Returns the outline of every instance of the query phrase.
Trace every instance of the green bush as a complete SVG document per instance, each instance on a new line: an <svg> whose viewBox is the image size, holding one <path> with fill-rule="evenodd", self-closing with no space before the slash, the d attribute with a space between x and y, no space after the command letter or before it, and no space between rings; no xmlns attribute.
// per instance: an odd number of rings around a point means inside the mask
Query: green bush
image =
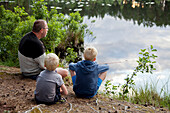
<svg viewBox="0 0 170 113"><path fill-rule="evenodd" d="M16 45L16 40L12 38L14 37L12 35L14 34L16 26L20 23L21 19L19 15L9 10L5 10L4 6L0 6L0 39L1 37L0 46L0 55L1 61L6 61L6 59L11 59L13 56L13 48L14 50L17 46Z"/></svg>
<svg viewBox="0 0 170 113"><path fill-rule="evenodd" d="M42 39L44 43L44 46L45 44L47 50L51 50L51 51L55 52L55 49L65 36L66 34L66 30L64 29L63 18L64 20L64 15L62 14L53 14L51 18L48 23L48 29L49 27L48 33L46 37L47 38L44 38Z"/></svg>
<svg viewBox="0 0 170 113"><path fill-rule="evenodd" d="M37 19L42 19L47 20L48 16L48 14L49 10L48 12L46 5L45 7L46 3L45 4L44 0L33 0L33 4L32 11L33 16Z"/></svg>
<svg viewBox="0 0 170 113"><path fill-rule="evenodd" d="M118 94L119 98L126 99L128 100L128 96L130 92L130 91L133 87L135 84L134 78L139 72L144 73L151 73L151 75L153 71L156 70L155 66L153 65L157 62L154 60L158 57L153 53L157 51L157 49L154 49L152 45L151 44L150 48L146 49L141 49L141 51L139 53L139 59L137 61L138 64L131 75L129 75L128 73L127 78L123 79L125 80L125 84L116 86L111 84L110 81L107 81L105 85L106 93L111 93L115 95L115 91L113 91L118 89L116 88L120 88L120 90ZM111 90L110 86L114 87Z"/></svg>
<svg viewBox="0 0 170 113"><path fill-rule="evenodd" d="M84 40L85 35L88 35L93 37L93 33L88 29L86 24L83 24L83 19L80 15L79 12L73 13L66 17L62 14L58 14L56 9L53 9L50 11L47 10L46 4L44 0L41 0L37 1L33 1L32 14L31 16L26 13L23 8L18 7L14 7L14 12L7 10L2 6L0 6L0 34L1 38L0 45L0 56L1 62L10 61L12 65L13 63L18 65L18 46L21 39L24 35L32 30L32 28L33 24L36 19L44 19L47 21L49 29L46 37L42 39L43 42L46 48L46 51L55 52L60 56L60 52L63 52L63 59L65 59L67 54L68 55L72 55L71 54L76 52L77 53L83 50ZM71 52L66 49L69 48L73 48L74 51ZM74 61L76 57L73 57L72 61Z"/></svg>

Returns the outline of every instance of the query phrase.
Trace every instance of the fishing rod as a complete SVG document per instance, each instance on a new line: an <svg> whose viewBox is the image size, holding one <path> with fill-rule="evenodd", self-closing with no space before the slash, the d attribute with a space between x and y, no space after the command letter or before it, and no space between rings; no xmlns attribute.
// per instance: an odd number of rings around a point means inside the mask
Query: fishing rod
<svg viewBox="0 0 170 113"><path fill-rule="evenodd" d="M97 64L111 64L122 63L126 61L127 61L129 60L125 60L123 61L119 61L115 62L117 61L111 62L103 62Z"/></svg>
<svg viewBox="0 0 170 113"><path fill-rule="evenodd" d="M115 64L127 62L133 62L128 60L122 60L124 61L119 61L115 62L117 61L109 62L101 62L97 63L102 65L103 64ZM69 68L68 64L67 66L63 66L62 68Z"/></svg>

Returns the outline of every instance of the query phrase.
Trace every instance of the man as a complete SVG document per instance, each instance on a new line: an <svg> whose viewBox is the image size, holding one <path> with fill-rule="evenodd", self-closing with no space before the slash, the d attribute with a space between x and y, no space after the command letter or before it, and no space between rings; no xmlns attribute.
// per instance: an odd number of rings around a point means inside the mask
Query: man
<svg viewBox="0 0 170 113"><path fill-rule="evenodd" d="M41 71L45 69L44 64L44 60L46 55L45 50L45 48L43 44L40 40L41 38L46 37L48 30L47 22L44 20L40 19L35 21L32 30L32 32L27 33L21 40L19 45L18 54L21 71L23 76L26 77L30 78L35 80ZM58 68L57 69L57 73L61 74L62 77L66 77L68 75L68 71L66 69Z"/></svg>

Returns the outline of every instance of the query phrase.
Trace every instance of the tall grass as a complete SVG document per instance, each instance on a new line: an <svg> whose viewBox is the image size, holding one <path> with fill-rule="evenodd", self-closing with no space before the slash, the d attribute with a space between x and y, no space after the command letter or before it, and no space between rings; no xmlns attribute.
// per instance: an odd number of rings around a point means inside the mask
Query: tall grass
<svg viewBox="0 0 170 113"><path fill-rule="evenodd" d="M19 62L15 62L8 60L4 62L3 63L0 59L0 65L8 66L13 67L19 67Z"/></svg>
<svg viewBox="0 0 170 113"><path fill-rule="evenodd" d="M168 86L169 78L168 80L162 87L160 92L158 92L157 85L158 87L158 83L159 79L154 85L153 83L151 84L148 83L144 84L144 87L140 86L137 90L137 88L133 88L132 95L129 100L133 103L137 104L141 104L147 106L151 105L157 107L164 107L169 109L170 111L170 93L168 91Z"/></svg>

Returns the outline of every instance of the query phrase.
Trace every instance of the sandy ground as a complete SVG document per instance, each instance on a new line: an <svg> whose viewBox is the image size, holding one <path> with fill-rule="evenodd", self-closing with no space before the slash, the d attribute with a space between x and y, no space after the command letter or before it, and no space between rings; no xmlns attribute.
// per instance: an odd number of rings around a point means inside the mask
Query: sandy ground
<svg viewBox="0 0 170 113"><path fill-rule="evenodd" d="M105 97L104 96L99 94L94 97L90 99L87 99L77 98L72 90L71 80L67 79L64 80L69 93L65 98L67 99L67 102L63 103L59 103L52 105L46 105L40 104L42 105L37 105L34 100L34 93L36 82L36 81L29 79L23 78L20 73L20 69L18 68L12 67L0 66L0 113L8 112L13 113L19 112L22 113L26 112L29 113L42 113L40 112L47 113L83 113L96 113L94 112L103 113L170 113L167 109L163 108L156 108L152 106L145 106L133 104L127 102L115 100Z"/></svg>

